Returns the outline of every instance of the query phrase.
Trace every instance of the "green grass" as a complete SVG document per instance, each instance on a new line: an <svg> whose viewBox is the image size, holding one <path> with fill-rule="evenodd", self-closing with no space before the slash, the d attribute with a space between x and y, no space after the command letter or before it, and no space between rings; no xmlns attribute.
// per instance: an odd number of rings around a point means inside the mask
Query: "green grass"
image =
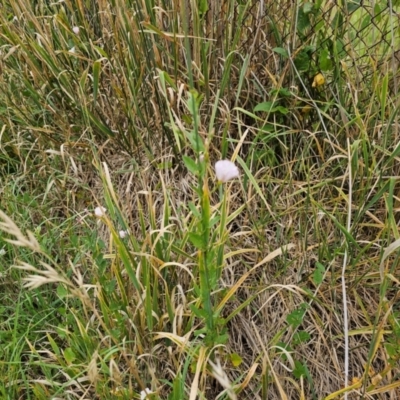
<svg viewBox="0 0 400 400"><path fill-rule="evenodd" d="M146 392L151 399L286 399L395 398L400 388L400 333L398 231L399 192L398 71L392 69L399 33L388 10L363 29L369 9L353 9L348 18L340 7L330 8L330 3L300 3L297 8L254 1L222 2L121 1L90 1L40 2L17 0L3 3L0 24L0 395L3 399L141 399ZM223 183L217 182L214 165L218 159L231 159L240 169L240 178ZM107 208L102 217L95 216L96 206ZM325 83L314 83L321 72Z"/></svg>

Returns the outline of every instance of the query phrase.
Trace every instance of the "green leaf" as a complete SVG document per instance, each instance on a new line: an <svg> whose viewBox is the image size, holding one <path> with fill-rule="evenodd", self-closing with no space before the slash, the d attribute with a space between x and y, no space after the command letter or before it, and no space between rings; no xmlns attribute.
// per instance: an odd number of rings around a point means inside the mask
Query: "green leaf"
<svg viewBox="0 0 400 400"><path fill-rule="evenodd" d="M68 291L63 284L58 284L57 289L57 295L62 299L68 296Z"/></svg>
<svg viewBox="0 0 400 400"><path fill-rule="evenodd" d="M195 175L198 175L199 171L199 167L195 160L187 156L183 156L183 161L185 165L189 172Z"/></svg>
<svg viewBox="0 0 400 400"><path fill-rule="evenodd" d="M220 345L225 345L227 342L229 338L229 335L225 333L226 334L223 334L217 335L213 341L213 344L215 345L222 344Z"/></svg>
<svg viewBox="0 0 400 400"><path fill-rule="evenodd" d="M312 12L313 11L313 7L314 7L313 3L312 3L306 2L308 3L304 3L302 8L304 13L304 14L308 14Z"/></svg>
<svg viewBox="0 0 400 400"><path fill-rule="evenodd" d="M321 71L329 71L333 69L333 63L330 57L330 52L326 49L322 49L319 55L319 67Z"/></svg>
<svg viewBox="0 0 400 400"><path fill-rule="evenodd" d="M270 92L270 96L274 96L277 95L285 97L291 97L292 95L291 91L289 89L285 88L280 88L276 89L272 89Z"/></svg>
<svg viewBox="0 0 400 400"><path fill-rule="evenodd" d="M201 218L201 214L193 202L189 202L188 204L189 208L194 216L199 219Z"/></svg>
<svg viewBox="0 0 400 400"><path fill-rule="evenodd" d="M309 340L311 336L310 335L308 332L301 330L294 334L292 341L293 346L296 346Z"/></svg>
<svg viewBox="0 0 400 400"><path fill-rule="evenodd" d="M297 27L298 33L302 34L310 25L309 13L306 13L303 8L299 8L298 12Z"/></svg>
<svg viewBox="0 0 400 400"><path fill-rule="evenodd" d="M325 266L318 262L316 264L316 268L313 274L313 278L314 282L316 285L320 285L322 283L324 274L325 272Z"/></svg>
<svg viewBox="0 0 400 400"><path fill-rule="evenodd" d="M76 359L76 355L75 354L71 348L66 348L64 351L64 357L67 363L70 364Z"/></svg>
<svg viewBox="0 0 400 400"><path fill-rule="evenodd" d="M275 103L267 101L269 102L264 102L259 104L254 108L254 112L260 111L269 112L270 112L273 107L274 104Z"/></svg>
<svg viewBox="0 0 400 400"><path fill-rule="evenodd" d="M96 60L93 65L93 108L95 108L96 104L97 97L99 84L100 70L101 64L101 60Z"/></svg>
<svg viewBox="0 0 400 400"><path fill-rule="evenodd" d="M219 222L220 218L220 216L215 216L209 220L209 222L208 227L211 228L218 222Z"/></svg>
<svg viewBox="0 0 400 400"><path fill-rule="evenodd" d="M307 48L304 48L299 52L294 61L294 63L299 72L303 71L307 71L310 67L311 56L310 55L311 51Z"/></svg>
<svg viewBox="0 0 400 400"><path fill-rule="evenodd" d="M109 127L105 125L94 115L88 110L87 109L87 113L91 122L98 128L100 132L107 136L112 137L116 136L115 135Z"/></svg>
<svg viewBox="0 0 400 400"><path fill-rule="evenodd" d="M200 0L198 4L198 7L200 16L204 16L204 15L208 10L208 4L207 0Z"/></svg>
<svg viewBox="0 0 400 400"><path fill-rule="evenodd" d="M189 307L193 314L198 317L206 319L208 316L207 312L203 309L199 309L199 308L192 304L188 306ZM204 334L205 330L204 330L205 328L195 332L197 333L195 334Z"/></svg>
<svg viewBox="0 0 400 400"><path fill-rule="evenodd" d="M278 54L279 54L285 58L289 58L289 55L286 49L281 47L277 47L273 49L274 52Z"/></svg>
<svg viewBox="0 0 400 400"><path fill-rule="evenodd" d="M301 362L296 360L295 363L295 368L293 371L293 375L298 379L302 377L302 376L306 376L308 374L308 370L305 364L301 363Z"/></svg>
<svg viewBox="0 0 400 400"><path fill-rule="evenodd" d="M274 113L274 112L278 112L282 114L286 114L290 111L288 109L282 106L276 105L278 106L274 106L275 103L273 102L264 102L259 104L254 108L254 112L258 112L258 111Z"/></svg>
<svg viewBox="0 0 400 400"><path fill-rule="evenodd" d="M192 148L195 152L195 153L199 154L200 152L204 152L205 150L204 144L200 136L194 130L190 132L185 132L186 136L191 144Z"/></svg>
<svg viewBox="0 0 400 400"><path fill-rule="evenodd" d="M276 111L284 115L286 115L289 111L286 107L280 106L278 106L274 108L270 111L272 112L276 112Z"/></svg>
<svg viewBox="0 0 400 400"><path fill-rule="evenodd" d="M296 328L301 325L302 322L306 311L308 307L308 303L302 303L298 308L290 313L286 318L287 323L293 327L294 328Z"/></svg>
<svg viewBox="0 0 400 400"><path fill-rule="evenodd" d="M192 244L198 249L204 249L205 245L203 236L195 233L190 232L192 233L189 233L189 239Z"/></svg>
<svg viewBox="0 0 400 400"><path fill-rule="evenodd" d="M397 345L390 343L385 343L384 346L386 351L390 358L394 358L398 357L400 351L400 347Z"/></svg>
<svg viewBox="0 0 400 400"><path fill-rule="evenodd" d="M345 3L347 6L347 10L349 14L354 12L356 10L361 6L361 0L349 0Z"/></svg>

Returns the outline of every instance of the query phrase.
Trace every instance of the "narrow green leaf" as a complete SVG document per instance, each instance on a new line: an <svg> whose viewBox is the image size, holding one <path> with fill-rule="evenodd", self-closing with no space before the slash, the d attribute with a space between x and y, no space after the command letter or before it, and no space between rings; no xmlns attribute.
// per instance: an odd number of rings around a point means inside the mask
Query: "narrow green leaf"
<svg viewBox="0 0 400 400"><path fill-rule="evenodd" d="M285 58L288 58L289 56L289 55L286 49L281 47L277 47L273 49L274 52L278 54L279 54Z"/></svg>
<svg viewBox="0 0 400 400"><path fill-rule="evenodd" d="M93 65L93 110L94 108L95 110L98 91L100 74L101 60L96 60Z"/></svg>
<svg viewBox="0 0 400 400"><path fill-rule="evenodd" d="M388 87L388 74L386 74L383 79L382 81L381 92L381 97L380 101L381 105L381 119L383 120L387 119L385 117L386 106Z"/></svg>
<svg viewBox="0 0 400 400"><path fill-rule="evenodd" d="M98 128L101 132L102 133L107 136L113 137L115 136L111 129L105 125L88 110L87 111L87 112L91 122Z"/></svg>
<svg viewBox="0 0 400 400"><path fill-rule="evenodd" d="M265 112L270 112L272 109L274 105L274 102L266 101L268 102L263 102L259 104L254 108L254 112L260 111Z"/></svg>

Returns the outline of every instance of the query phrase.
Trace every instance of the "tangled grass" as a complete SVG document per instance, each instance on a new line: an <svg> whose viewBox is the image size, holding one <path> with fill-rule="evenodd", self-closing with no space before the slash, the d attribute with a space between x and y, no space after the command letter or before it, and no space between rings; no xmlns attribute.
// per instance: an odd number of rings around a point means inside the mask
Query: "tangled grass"
<svg viewBox="0 0 400 400"><path fill-rule="evenodd" d="M3 399L230 399L397 399L400 393L399 238L399 163L398 29L394 18L396 7L377 3L374 9L352 5L345 10L331 3L271 4L252 0L235 2L105 1L42 2L17 0L3 3L0 15L0 275L1 292L0 321L0 394ZM215 162L228 158L237 167L227 173L215 170Z"/></svg>

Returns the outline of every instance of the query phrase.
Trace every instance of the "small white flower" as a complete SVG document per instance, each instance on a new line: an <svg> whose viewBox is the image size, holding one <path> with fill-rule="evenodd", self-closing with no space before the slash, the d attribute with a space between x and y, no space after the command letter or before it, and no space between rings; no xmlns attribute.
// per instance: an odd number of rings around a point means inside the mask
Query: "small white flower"
<svg viewBox="0 0 400 400"><path fill-rule="evenodd" d="M94 211L96 217L100 218L104 216L107 210L105 209L107 208L101 207L96 207Z"/></svg>
<svg viewBox="0 0 400 400"><path fill-rule="evenodd" d="M77 36L79 34L80 30L81 29L77 26L74 26L72 29L72 30Z"/></svg>
<svg viewBox="0 0 400 400"><path fill-rule="evenodd" d="M122 240L123 239L128 235L128 232L123 230L120 230L119 232L119 236Z"/></svg>
<svg viewBox="0 0 400 400"><path fill-rule="evenodd" d="M0 256L4 256L6 253L5 249L3 247L0 251Z"/></svg>
<svg viewBox="0 0 400 400"><path fill-rule="evenodd" d="M215 168L216 174L218 181L224 183L232 179L239 177L239 170L236 165L232 162L228 160L221 160L217 162L216 161Z"/></svg>
<svg viewBox="0 0 400 400"><path fill-rule="evenodd" d="M73 47L68 51L71 53L76 53L76 49L75 46Z"/></svg>
<svg viewBox="0 0 400 400"><path fill-rule="evenodd" d="M146 389L140 392L140 398L141 400L145 400L147 397L147 395L152 393L152 391L148 388L146 388Z"/></svg>

